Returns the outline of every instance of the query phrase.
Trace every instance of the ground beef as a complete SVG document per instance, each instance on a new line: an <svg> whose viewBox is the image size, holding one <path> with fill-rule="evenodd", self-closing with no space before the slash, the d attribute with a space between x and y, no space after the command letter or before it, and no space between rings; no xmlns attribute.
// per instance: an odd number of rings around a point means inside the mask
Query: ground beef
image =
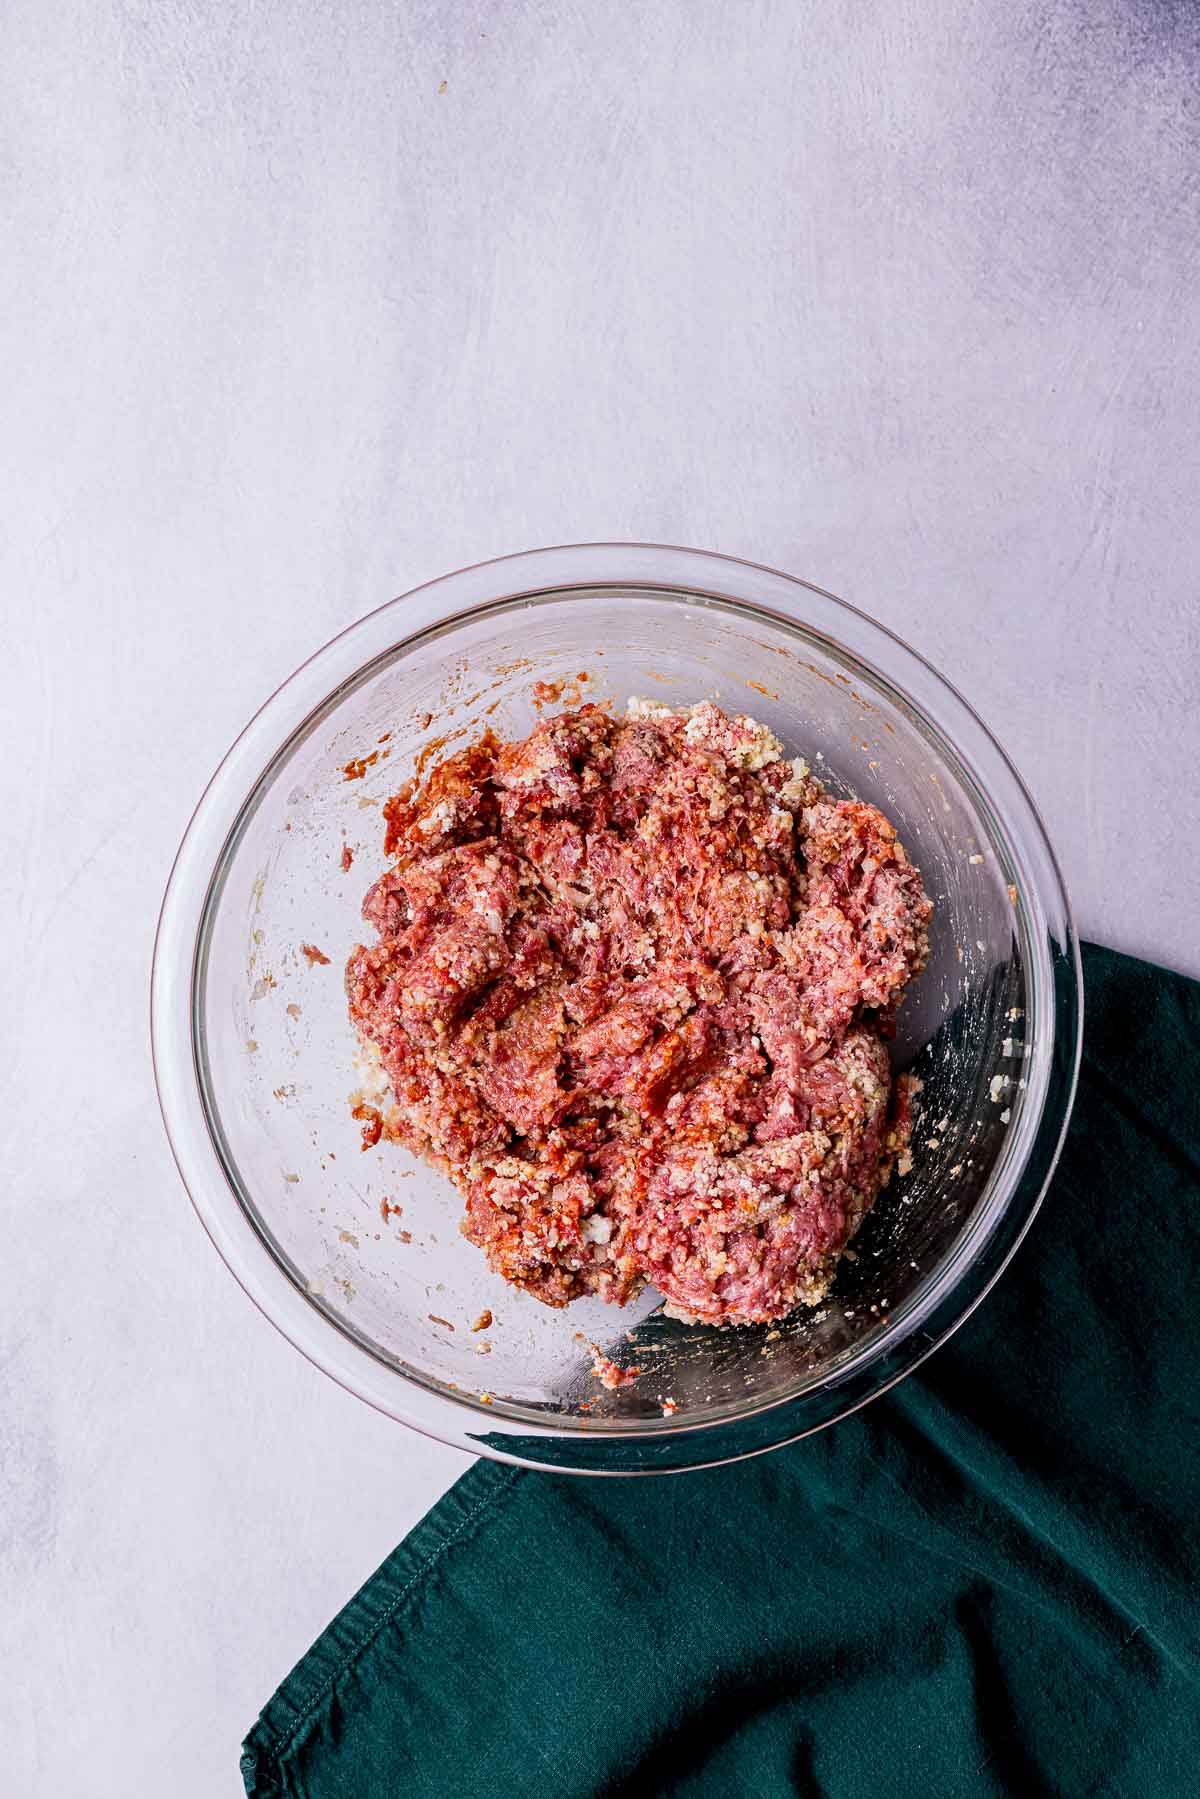
<svg viewBox="0 0 1200 1799"><path fill-rule="evenodd" d="M391 1092L384 1130L448 1174L465 1198L464 1232L503 1277L555 1307L589 1293L620 1303L651 1281L682 1314L723 1324L778 1318L825 1295L840 1257L908 1141L906 1083L891 1081L884 1042L905 987L926 961L929 907L920 878L883 814L865 803L829 800L804 763L787 761L769 730L706 703L680 712L633 701L624 720L590 705L544 720L524 742L502 744L490 736L441 762L385 806L387 867L362 907L378 939L350 955L346 989L365 1057Z"/></svg>

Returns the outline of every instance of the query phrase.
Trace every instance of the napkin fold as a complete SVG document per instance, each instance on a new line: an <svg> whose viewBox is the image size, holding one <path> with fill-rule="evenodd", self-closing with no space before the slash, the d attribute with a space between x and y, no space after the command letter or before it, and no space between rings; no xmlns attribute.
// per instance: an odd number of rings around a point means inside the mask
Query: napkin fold
<svg viewBox="0 0 1200 1799"><path fill-rule="evenodd" d="M665 1479L579 1480L481 1462L468 1471L352 1599L269 1701L246 1741L241 1766L249 1799L611 1799L626 1795L833 1799L1181 1796L1200 1789L1200 982L1087 945L1085 1056L1077 1105L1060 1168L1030 1234L992 1296L921 1370L860 1413L795 1446L737 1466Z"/></svg>

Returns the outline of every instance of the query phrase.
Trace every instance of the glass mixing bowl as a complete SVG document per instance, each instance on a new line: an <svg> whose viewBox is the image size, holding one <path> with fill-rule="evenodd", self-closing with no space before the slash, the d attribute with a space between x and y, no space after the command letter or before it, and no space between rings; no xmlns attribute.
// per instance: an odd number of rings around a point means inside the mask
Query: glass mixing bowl
<svg viewBox="0 0 1200 1799"><path fill-rule="evenodd" d="M393 1417L456 1446L525 1465L602 1474L678 1470L734 1459L791 1441L848 1413L907 1374L969 1314L1010 1259L1041 1200L1065 1132L1078 1065L1081 1005L1078 948L1060 873L1033 804L1011 764L969 706L925 661L879 625L821 590L769 569L694 551L627 544L553 548L466 569L397 599L350 628L305 664L260 711L223 761L192 819L169 882L155 950L153 1048L162 1109L179 1168L206 1229L240 1284L292 1343L346 1387ZM682 704L708 697L763 720L839 794L876 802L894 822L935 903L930 964L902 1007L893 1060L923 1077L910 1172L883 1192L825 1304L779 1325L720 1330L666 1318L653 1290L624 1311L590 1300L556 1312L504 1285L458 1232L459 1199L448 1182L387 1141L364 1154L349 1101L358 1081L342 983L345 956L363 934L358 903L383 864L381 803L428 753L467 741L488 724L502 736L524 736L536 721L535 683L556 681L622 709L631 694ZM639 1375L611 1393L594 1378L589 1340Z"/></svg>

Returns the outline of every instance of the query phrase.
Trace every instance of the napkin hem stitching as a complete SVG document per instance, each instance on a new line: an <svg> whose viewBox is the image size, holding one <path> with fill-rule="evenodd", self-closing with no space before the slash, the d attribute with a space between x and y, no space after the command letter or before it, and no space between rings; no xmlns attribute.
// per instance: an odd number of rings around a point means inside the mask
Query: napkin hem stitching
<svg viewBox="0 0 1200 1799"><path fill-rule="evenodd" d="M393 1619L405 1601L473 1522L499 1499L511 1492L523 1469L510 1468L500 1483L479 1500L452 1531L422 1562L388 1606L380 1618L370 1625L326 1677L275 1749L276 1761L280 1762L293 1746L299 1733L342 1676Z"/></svg>

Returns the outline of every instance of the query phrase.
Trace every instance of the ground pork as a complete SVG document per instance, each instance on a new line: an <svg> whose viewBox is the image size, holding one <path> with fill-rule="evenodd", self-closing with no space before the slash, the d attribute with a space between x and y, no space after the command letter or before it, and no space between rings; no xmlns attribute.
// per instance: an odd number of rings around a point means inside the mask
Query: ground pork
<svg viewBox="0 0 1200 1799"><path fill-rule="evenodd" d="M351 1019L391 1090L382 1129L449 1175L466 1202L462 1230L504 1278L556 1307L588 1293L621 1303L651 1281L681 1314L723 1324L775 1319L826 1294L840 1257L908 1141L906 1082L892 1083L884 1041L905 988L925 963L930 902L892 827L874 806L830 799L802 761L788 761L768 729L706 703L680 711L634 701L623 719L589 705L545 719L520 743L487 737L444 760L385 806L387 867L362 906L376 941L353 950L346 973Z"/></svg>

